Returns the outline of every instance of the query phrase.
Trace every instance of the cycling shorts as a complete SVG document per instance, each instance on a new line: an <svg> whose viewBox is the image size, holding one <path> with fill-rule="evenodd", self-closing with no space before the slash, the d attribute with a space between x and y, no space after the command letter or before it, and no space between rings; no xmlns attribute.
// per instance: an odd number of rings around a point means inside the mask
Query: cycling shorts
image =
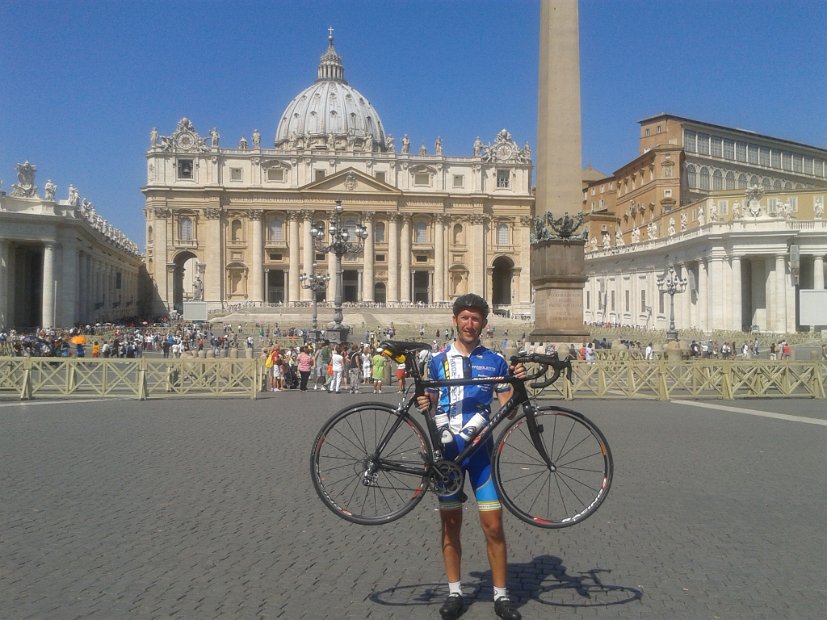
<svg viewBox="0 0 827 620"><path fill-rule="evenodd" d="M479 448L460 465L463 470L463 480L458 492L450 496L439 497L439 508L444 511L460 509L466 497L462 490L465 483L465 473L467 473L473 488L479 511L483 512L502 509L492 477L491 456L493 448L493 440L489 438L484 446ZM446 460L453 460L466 445L464 439L459 436L454 436L454 441L450 444L443 446L443 455Z"/></svg>

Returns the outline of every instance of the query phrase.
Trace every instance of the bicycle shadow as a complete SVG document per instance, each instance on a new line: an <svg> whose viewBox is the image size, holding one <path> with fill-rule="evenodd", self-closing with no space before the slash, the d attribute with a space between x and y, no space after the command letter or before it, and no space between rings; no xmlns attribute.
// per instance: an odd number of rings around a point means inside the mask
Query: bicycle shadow
<svg viewBox="0 0 827 620"><path fill-rule="evenodd" d="M612 570L597 567L574 574L569 574L561 558L551 555L542 555L529 562L508 564L508 592L519 608L530 601L550 606L575 608L606 607L631 603L642 599L644 593L637 588L605 583L602 574L610 574ZM422 584L400 585L371 594L368 598L376 604L390 606L440 605L447 594L446 584ZM490 603L492 596L491 571L471 571L469 580L464 583L464 594L469 608L477 602Z"/></svg>

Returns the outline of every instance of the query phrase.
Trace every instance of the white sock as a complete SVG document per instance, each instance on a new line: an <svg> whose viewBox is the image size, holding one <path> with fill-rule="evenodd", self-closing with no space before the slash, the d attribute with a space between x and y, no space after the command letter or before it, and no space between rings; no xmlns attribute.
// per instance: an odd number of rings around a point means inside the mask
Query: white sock
<svg viewBox="0 0 827 620"><path fill-rule="evenodd" d="M449 596L455 594L462 595L461 581L455 582L448 582L449 590Z"/></svg>
<svg viewBox="0 0 827 620"><path fill-rule="evenodd" d="M495 586L493 587L494 595L494 601L501 599L499 598L508 597L507 588L500 588Z"/></svg>

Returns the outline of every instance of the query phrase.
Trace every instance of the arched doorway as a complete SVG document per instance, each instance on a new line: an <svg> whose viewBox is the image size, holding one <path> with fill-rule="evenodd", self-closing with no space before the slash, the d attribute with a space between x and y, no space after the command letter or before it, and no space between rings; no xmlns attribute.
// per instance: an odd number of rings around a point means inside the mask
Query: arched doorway
<svg viewBox="0 0 827 620"><path fill-rule="evenodd" d="M500 256L493 263L492 303L494 306L501 305L511 305L511 285L514 265L511 259L506 256Z"/></svg>
<svg viewBox="0 0 827 620"><path fill-rule="evenodd" d="M195 254L188 251L184 251L176 256L174 260L175 269L173 279L173 296L172 305L174 309L181 313L183 312L183 302L193 300L195 296L195 290L196 280L199 276L198 269L198 260Z"/></svg>

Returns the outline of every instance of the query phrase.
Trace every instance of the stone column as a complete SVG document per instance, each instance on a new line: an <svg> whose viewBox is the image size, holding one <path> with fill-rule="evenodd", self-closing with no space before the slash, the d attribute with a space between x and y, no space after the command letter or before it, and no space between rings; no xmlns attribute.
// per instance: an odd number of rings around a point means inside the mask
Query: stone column
<svg viewBox="0 0 827 620"><path fill-rule="evenodd" d="M741 258L737 256L733 256L731 260L732 277L731 280L731 289L732 297L730 309L732 320L730 328L734 330L741 330L743 326L742 276Z"/></svg>
<svg viewBox="0 0 827 620"><path fill-rule="evenodd" d="M575 214L581 211L582 197L582 178L578 0L541 0L540 33L536 205L538 217L550 212L556 219L567 213ZM583 325L583 289L585 281L584 241L580 239L555 239L534 244L531 249L531 282L535 290L535 328L531 335L533 340L560 343L587 339L587 333Z"/></svg>
<svg viewBox="0 0 827 620"><path fill-rule="evenodd" d="M766 323L766 330L771 331L775 331L777 322L776 319L777 315L776 308L776 292L774 267L775 262L773 257L767 256L765 259L765 279Z"/></svg>
<svg viewBox="0 0 827 620"><path fill-rule="evenodd" d="M222 258L224 253L221 228L222 222L220 208L207 208L204 213L207 221L207 236L206 247L204 300L222 307L224 299L224 266Z"/></svg>
<svg viewBox="0 0 827 620"><path fill-rule="evenodd" d="M263 278L263 241L262 220L263 210L259 209L254 209L249 211L249 218L251 230L252 247L250 271L251 271L251 289L249 297L252 301L259 302L264 301Z"/></svg>
<svg viewBox="0 0 827 620"><path fill-rule="evenodd" d="M710 329L716 329L724 326L725 286L723 268L723 256L715 255L708 259L707 301L709 305L709 311L708 313L709 321L708 325Z"/></svg>
<svg viewBox="0 0 827 620"><path fill-rule="evenodd" d="M775 278L776 300L775 309L776 307L776 331L783 332L788 332L787 319L787 296L786 257L784 254L780 254L775 257Z"/></svg>
<svg viewBox="0 0 827 620"><path fill-rule="evenodd" d="M470 277L469 292L473 292L484 297L488 296L485 280L486 270L485 260L486 256L485 222L487 218L481 214L475 214L470 216L469 220L471 225L471 252L469 253L470 263Z"/></svg>
<svg viewBox="0 0 827 620"><path fill-rule="evenodd" d="M367 232L367 236L364 241L364 263L362 279L362 300L365 302L374 302L374 266L375 258L374 243L373 212L363 212L362 219Z"/></svg>
<svg viewBox="0 0 827 620"><path fill-rule="evenodd" d="M332 303L335 299L336 283L337 279L336 264L336 255L332 252L328 252L327 256L328 262L328 272L330 275L330 279L327 286L326 300Z"/></svg>
<svg viewBox="0 0 827 620"><path fill-rule="evenodd" d="M288 288L287 301L293 302L300 299L300 263L299 220L301 216L300 212L294 211L288 212L288 233L289 255Z"/></svg>
<svg viewBox="0 0 827 620"><path fill-rule="evenodd" d="M707 265L705 261L701 260L698 264L698 297L699 305L698 311L699 317L698 324L698 328L705 331L709 329L709 302L708 304L709 292Z"/></svg>
<svg viewBox="0 0 827 620"><path fill-rule="evenodd" d="M313 273L314 267L314 245L311 233L313 213L308 210L302 210L301 215L303 224L302 237L302 247L303 251L302 264L302 271L309 275ZM301 301L312 301L312 290L303 288L301 291Z"/></svg>
<svg viewBox="0 0 827 620"><path fill-rule="evenodd" d="M394 303L399 301L399 233L399 221L400 217L399 213L390 213L388 217L388 273L387 302Z"/></svg>
<svg viewBox="0 0 827 620"><path fill-rule="evenodd" d="M13 281L13 275L10 271L10 262L9 258L10 244L7 240L0 239L0 327L9 327L11 315L10 306L10 296L8 292L10 285Z"/></svg>
<svg viewBox="0 0 827 620"><path fill-rule="evenodd" d="M411 302L411 222L412 218L410 214L402 214L400 262L400 302Z"/></svg>
<svg viewBox="0 0 827 620"><path fill-rule="evenodd" d="M442 302L446 300L445 293L445 224L447 217L443 214L437 214L434 219L434 274L433 295L431 300L434 302Z"/></svg>
<svg viewBox="0 0 827 620"><path fill-rule="evenodd" d="M55 327L55 282L56 258L55 254L56 246L54 242L45 242L44 247L42 281L42 296L41 323L43 328Z"/></svg>
<svg viewBox="0 0 827 620"><path fill-rule="evenodd" d="M154 240L153 244L154 276L158 294L163 302L165 312L172 307L172 298L168 296L169 287L167 263L170 243L168 237L168 222L171 215L170 208L155 208L153 212L154 216ZM92 302L93 304L100 300L96 297ZM90 271L94 271L94 265L90 265Z"/></svg>
<svg viewBox="0 0 827 620"><path fill-rule="evenodd" d="M59 290L59 297L58 310L56 318L57 324L64 327L73 325L77 321L76 309L78 294L78 251L74 239L65 239L61 242L62 250Z"/></svg>
<svg viewBox="0 0 827 620"><path fill-rule="evenodd" d="M820 255L813 257L813 288L817 290L822 290L825 288L824 269L824 257Z"/></svg>

